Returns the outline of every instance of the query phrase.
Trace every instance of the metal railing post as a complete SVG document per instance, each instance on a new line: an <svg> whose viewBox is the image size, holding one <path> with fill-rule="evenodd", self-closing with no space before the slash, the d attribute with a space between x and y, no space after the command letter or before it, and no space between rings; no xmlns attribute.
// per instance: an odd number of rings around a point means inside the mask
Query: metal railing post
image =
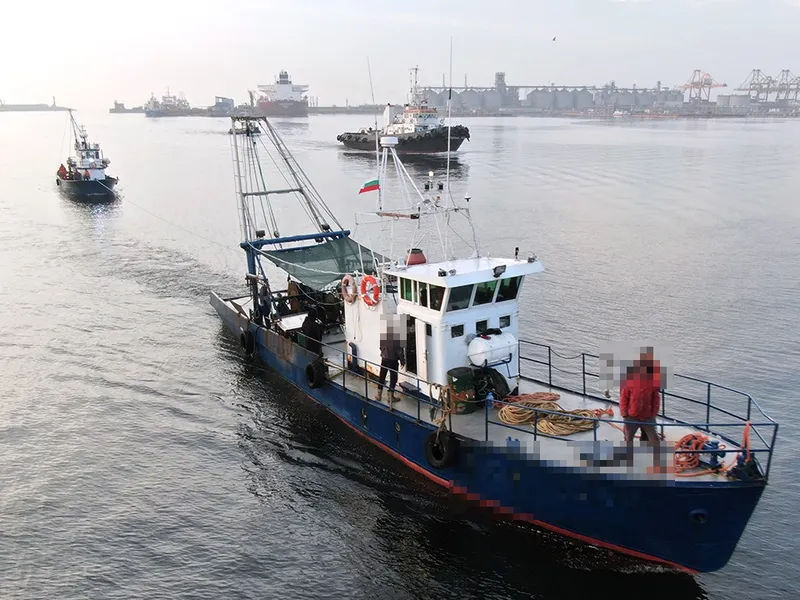
<svg viewBox="0 0 800 600"><path fill-rule="evenodd" d="M581 353L582 361L582 368L583 390L583 395L586 396L586 372L585 357L585 353Z"/></svg>
<svg viewBox="0 0 800 600"><path fill-rule="evenodd" d="M417 392L416 394L417 406L417 420L421 422L421 410L420 387L420 382L419 378L415 376Z"/></svg>
<svg viewBox="0 0 800 600"><path fill-rule="evenodd" d="M710 433L710 412L711 404L710 406L711 390L711 383L707 381L707 400L706 423L706 428Z"/></svg>
<svg viewBox="0 0 800 600"><path fill-rule="evenodd" d="M490 402L487 398L485 401L485 441L488 442L489 417L489 408Z"/></svg>
<svg viewBox="0 0 800 600"><path fill-rule="evenodd" d="M346 373L347 369L346 358L346 352L343 352L342 355L343 368L342 375L342 384L346 391L347 388L346 383Z"/></svg>
<svg viewBox="0 0 800 600"><path fill-rule="evenodd" d="M535 418L533 427L534 431L534 438L535 442L537 440L538 428L538 419L539 413L538 409L534 409L535 414Z"/></svg>
<svg viewBox="0 0 800 600"><path fill-rule="evenodd" d="M552 350L550 346L548 346L548 378L549 386L552 387Z"/></svg>

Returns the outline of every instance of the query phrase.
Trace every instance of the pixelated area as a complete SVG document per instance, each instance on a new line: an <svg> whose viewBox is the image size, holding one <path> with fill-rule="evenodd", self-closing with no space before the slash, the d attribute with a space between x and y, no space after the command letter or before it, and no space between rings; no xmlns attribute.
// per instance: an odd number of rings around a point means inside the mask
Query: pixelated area
<svg viewBox="0 0 800 600"><path fill-rule="evenodd" d="M609 390L621 388L626 380L640 372L655 376L661 389L672 389L674 385L674 372L673 349L669 344L650 341L627 342L613 341L607 341L600 348L598 365L599 369L599 386Z"/></svg>
<svg viewBox="0 0 800 600"><path fill-rule="evenodd" d="M395 342L404 346L407 341L407 330L408 328L406 315L400 314L382 314L380 318L380 338L382 342Z"/></svg>

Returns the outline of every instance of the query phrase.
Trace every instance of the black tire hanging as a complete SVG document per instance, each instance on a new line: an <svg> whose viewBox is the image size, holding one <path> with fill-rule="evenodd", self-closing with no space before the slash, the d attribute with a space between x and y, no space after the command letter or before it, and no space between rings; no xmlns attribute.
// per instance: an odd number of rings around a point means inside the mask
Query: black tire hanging
<svg viewBox="0 0 800 600"><path fill-rule="evenodd" d="M431 432L427 438L425 444L425 451L426 459L432 467L439 469L447 468L453 465L456 459L458 451L458 443L456 438L449 431Z"/></svg>
<svg viewBox="0 0 800 600"><path fill-rule="evenodd" d="M255 351L255 340L254 336L252 332L248 330L241 330L240 337L240 343L243 349L248 356L252 356Z"/></svg>
<svg viewBox="0 0 800 600"><path fill-rule="evenodd" d="M305 370L307 382L310 388L314 389L322 387L326 378L325 367L321 360L315 360L307 365L306 370Z"/></svg>

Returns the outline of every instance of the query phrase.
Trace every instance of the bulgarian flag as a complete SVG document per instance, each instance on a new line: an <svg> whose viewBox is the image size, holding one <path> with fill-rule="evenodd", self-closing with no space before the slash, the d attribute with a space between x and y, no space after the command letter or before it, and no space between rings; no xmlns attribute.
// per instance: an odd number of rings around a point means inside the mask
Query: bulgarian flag
<svg viewBox="0 0 800 600"><path fill-rule="evenodd" d="M379 180L375 179L366 182L362 186L359 192L361 194L366 192L375 191L380 189Z"/></svg>

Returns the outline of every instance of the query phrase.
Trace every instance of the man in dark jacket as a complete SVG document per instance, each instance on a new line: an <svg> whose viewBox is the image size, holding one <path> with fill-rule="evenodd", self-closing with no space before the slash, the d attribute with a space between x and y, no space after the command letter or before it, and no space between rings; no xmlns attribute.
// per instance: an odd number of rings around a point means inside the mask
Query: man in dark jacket
<svg viewBox="0 0 800 600"><path fill-rule="evenodd" d="M319 355L322 353L321 345L321 341L323 333L321 324L317 317L317 309L313 306L309 311L301 327L301 340L303 340L302 346L311 351Z"/></svg>
<svg viewBox="0 0 800 600"><path fill-rule="evenodd" d="M386 333L381 335L380 349L381 355L381 367L379 377L377 401L381 401L386 380L387 372L389 375L389 393L387 399L389 403L393 403L399 400L395 395L395 389L398 377L398 370L400 365L405 366L405 362L404 351L399 334L391 326L387 328Z"/></svg>

